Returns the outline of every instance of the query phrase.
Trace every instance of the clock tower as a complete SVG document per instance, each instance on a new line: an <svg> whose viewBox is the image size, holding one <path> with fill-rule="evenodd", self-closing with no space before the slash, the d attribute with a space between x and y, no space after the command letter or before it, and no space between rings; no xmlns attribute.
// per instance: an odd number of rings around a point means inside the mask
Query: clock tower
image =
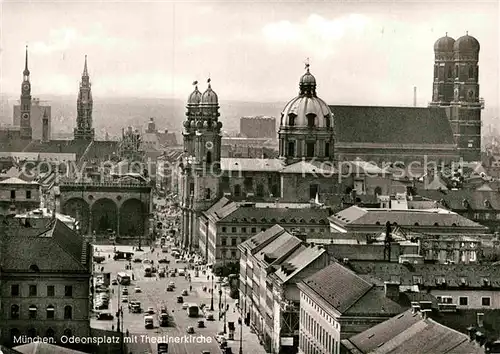
<svg viewBox="0 0 500 354"><path fill-rule="evenodd" d="M94 140L95 131L92 125L93 125L92 118L93 102L91 90L91 85L87 67L87 56L85 56L84 68L80 85L79 93L77 101L77 126L74 130L74 140Z"/></svg>
<svg viewBox="0 0 500 354"><path fill-rule="evenodd" d="M22 139L27 140L32 140L31 114L31 91L30 76L30 72L28 68L28 48L26 45L25 64L25 68L23 72L23 79L21 88L20 105L20 135Z"/></svg>

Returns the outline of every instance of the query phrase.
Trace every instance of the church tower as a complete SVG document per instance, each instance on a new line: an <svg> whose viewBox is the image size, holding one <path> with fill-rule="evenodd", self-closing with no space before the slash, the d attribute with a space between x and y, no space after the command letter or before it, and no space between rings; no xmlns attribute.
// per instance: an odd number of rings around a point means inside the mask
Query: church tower
<svg viewBox="0 0 500 354"><path fill-rule="evenodd" d="M281 114L280 126L278 134L279 138L279 157L289 164L302 160L333 161L334 141L334 128L333 115L327 103L317 96L316 89L316 78L310 73L309 64L306 64L306 73L300 78L299 87L299 95L287 103Z"/></svg>
<svg viewBox="0 0 500 354"><path fill-rule="evenodd" d="M28 68L28 48L26 45L25 62L25 67L23 73L23 80L21 89L20 104L20 113L21 117L20 124L20 135L22 139L28 140L32 140L31 114L31 91L30 76L30 72Z"/></svg>
<svg viewBox="0 0 500 354"><path fill-rule="evenodd" d="M211 82L208 78L208 87L203 94L198 90L197 81L194 82L195 88L188 99L186 115L187 119L184 122L184 130L183 134L185 159L182 164L181 190L182 198L182 219L183 245L191 249L198 247L198 233L199 227L198 222L200 213L206 210L220 198L219 180L221 175L220 161L221 157L221 132L222 124L219 120L219 110L218 97L211 87Z"/></svg>
<svg viewBox="0 0 500 354"><path fill-rule="evenodd" d="M95 131L93 127L92 117L93 101L91 91L91 85L87 67L87 56L85 56L84 68L80 85L78 98L77 101L77 126L74 130L74 140L94 140Z"/></svg>
<svg viewBox="0 0 500 354"><path fill-rule="evenodd" d="M455 40L446 34L446 35L435 42L434 47L435 56L433 82L433 93L431 106L447 106L453 101L454 93L454 83L455 79L454 72L454 46Z"/></svg>

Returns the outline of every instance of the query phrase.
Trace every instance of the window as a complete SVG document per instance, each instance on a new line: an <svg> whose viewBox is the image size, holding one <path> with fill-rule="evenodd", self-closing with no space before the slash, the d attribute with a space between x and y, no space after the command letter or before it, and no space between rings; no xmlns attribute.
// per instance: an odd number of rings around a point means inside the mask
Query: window
<svg viewBox="0 0 500 354"><path fill-rule="evenodd" d="M72 307L68 305L66 307L65 305L64 312L64 319L72 319Z"/></svg>
<svg viewBox="0 0 500 354"><path fill-rule="evenodd" d="M234 196L239 197L241 194L241 188L239 184L238 184L234 186Z"/></svg>
<svg viewBox="0 0 500 354"><path fill-rule="evenodd" d="M474 71L472 66L469 66L469 71L468 76L469 78L473 78L474 74L473 76L473 71Z"/></svg>
<svg viewBox="0 0 500 354"><path fill-rule="evenodd" d="M233 246L237 246L237 239L236 238L232 238L231 241L231 245Z"/></svg>
<svg viewBox="0 0 500 354"><path fill-rule="evenodd" d="M325 144L325 157L330 157L330 144L331 143L327 142Z"/></svg>
<svg viewBox="0 0 500 354"><path fill-rule="evenodd" d="M19 306L15 304L11 306L11 313L10 315L11 319L19 319L19 315L20 311L19 310Z"/></svg>
<svg viewBox="0 0 500 354"><path fill-rule="evenodd" d="M332 127L331 126L331 122L330 117L331 116L327 115L324 117L325 121L325 126L328 128Z"/></svg>
<svg viewBox="0 0 500 354"><path fill-rule="evenodd" d="M315 184L311 184L309 189L310 195L310 199L315 199L319 192L319 185Z"/></svg>
<svg viewBox="0 0 500 354"><path fill-rule="evenodd" d="M222 227L222 232L225 233L226 233L227 229L226 227Z"/></svg>
<svg viewBox="0 0 500 354"><path fill-rule="evenodd" d="M247 232L246 227L242 227L241 231L242 233L246 233Z"/></svg>
<svg viewBox="0 0 500 354"><path fill-rule="evenodd" d="M264 186L262 184L258 184L256 190L256 194L259 198L260 197L264 196Z"/></svg>
<svg viewBox="0 0 500 354"><path fill-rule="evenodd" d="M289 116L289 126L295 126L295 121L296 115L292 113L290 113Z"/></svg>
<svg viewBox="0 0 500 354"><path fill-rule="evenodd" d="M289 143L288 141L287 154L289 156L295 156L295 143L294 141L290 141Z"/></svg>
<svg viewBox="0 0 500 354"><path fill-rule="evenodd" d="M237 259L236 255L236 251L232 250L234 251L231 251L231 258L235 259L236 257Z"/></svg>
<svg viewBox="0 0 500 354"><path fill-rule="evenodd" d="M48 297L52 297L55 296L55 287L52 285L48 285L47 288L47 295Z"/></svg>
<svg viewBox="0 0 500 354"><path fill-rule="evenodd" d="M29 296L37 296L37 286L35 285L29 285Z"/></svg>
<svg viewBox="0 0 500 354"><path fill-rule="evenodd" d="M17 284L13 285L11 285L11 296L19 296L19 285Z"/></svg>
<svg viewBox="0 0 500 354"><path fill-rule="evenodd" d="M482 302L482 306L489 306L491 305L491 301L490 297L482 297L481 302Z"/></svg>
<svg viewBox="0 0 500 354"><path fill-rule="evenodd" d="M256 229L256 227L252 227L251 229L251 233L254 234L257 232Z"/></svg>
<svg viewBox="0 0 500 354"><path fill-rule="evenodd" d="M16 192L15 190L11 190L10 193L10 198L12 199L16 199Z"/></svg>
<svg viewBox="0 0 500 354"><path fill-rule="evenodd" d="M459 305L462 306L468 306L468 297L459 297Z"/></svg>
<svg viewBox="0 0 500 354"><path fill-rule="evenodd" d="M450 65L448 68L447 77L450 78L452 77L452 68Z"/></svg>
<svg viewBox="0 0 500 354"><path fill-rule="evenodd" d="M221 244L222 246L226 246L226 238L224 237L222 238L221 239Z"/></svg>
<svg viewBox="0 0 500 354"><path fill-rule="evenodd" d="M243 183L245 188L248 189L252 189L253 185L253 178L251 177L245 177Z"/></svg>
<svg viewBox="0 0 500 354"><path fill-rule="evenodd" d="M459 74L459 66L457 65L455 65L455 77L458 78Z"/></svg>
<svg viewBox="0 0 500 354"><path fill-rule="evenodd" d="M34 305L30 305L29 310L29 319L36 319L37 317L37 307Z"/></svg>
<svg viewBox="0 0 500 354"><path fill-rule="evenodd" d="M26 199L31 199L31 192L32 191L28 190L26 192Z"/></svg>
<svg viewBox="0 0 500 354"><path fill-rule="evenodd" d="M232 227L231 230L232 233L236 233L237 232L237 228L236 227Z"/></svg>
<svg viewBox="0 0 500 354"><path fill-rule="evenodd" d="M313 128L315 125L315 115L313 114L308 114L307 117L307 124L309 128Z"/></svg>
<svg viewBox="0 0 500 354"><path fill-rule="evenodd" d="M189 194L192 195L194 194L195 186L195 184L194 183L190 183L189 188Z"/></svg>
<svg viewBox="0 0 500 354"><path fill-rule="evenodd" d="M55 317L55 310L53 305L48 305L46 311L46 318L49 319L54 319Z"/></svg>
<svg viewBox="0 0 500 354"><path fill-rule="evenodd" d="M208 151L206 154L206 163L208 164L212 163L212 155L211 151Z"/></svg>
<svg viewBox="0 0 500 354"><path fill-rule="evenodd" d="M440 302L446 304L452 304L453 302L453 301L452 297L448 296L442 296ZM438 300L439 302L439 299Z"/></svg>
<svg viewBox="0 0 500 354"><path fill-rule="evenodd" d="M73 287L71 286L65 286L65 297L72 297L73 295Z"/></svg>
<svg viewBox="0 0 500 354"><path fill-rule="evenodd" d="M315 155L315 142L309 142L307 143L306 144L306 156L309 157L314 157Z"/></svg>
<svg viewBox="0 0 500 354"><path fill-rule="evenodd" d="M422 277L420 276L413 276L413 284L416 285L422 284Z"/></svg>
<svg viewBox="0 0 500 354"><path fill-rule="evenodd" d="M211 197L211 190L210 188L206 188L205 191L205 199L209 200Z"/></svg>
<svg viewBox="0 0 500 354"><path fill-rule="evenodd" d="M262 228L261 229L262 232L266 231L266 228L264 227Z"/></svg>

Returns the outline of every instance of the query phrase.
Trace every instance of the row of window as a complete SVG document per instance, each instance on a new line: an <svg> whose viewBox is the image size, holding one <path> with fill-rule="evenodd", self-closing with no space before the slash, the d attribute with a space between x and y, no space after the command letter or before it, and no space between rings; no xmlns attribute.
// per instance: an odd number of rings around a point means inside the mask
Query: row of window
<svg viewBox="0 0 500 354"><path fill-rule="evenodd" d="M306 142L306 152L305 156L311 158L315 157L316 155L316 142ZM295 141L289 141L287 147L287 156L292 157L296 156L297 155L296 146L297 145ZM330 157L330 143L325 141L324 146L324 156L326 157Z"/></svg>
<svg viewBox="0 0 500 354"><path fill-rule="evenodd" d="M10 331L10 335L11 341L14 341L14 339L19 339L19 338L22 334L20 330L16 328L12 328ZM38 336L38 331L34 328L30 328L26 333L29 339L30 338L34 338ZM48 338L55 338L56 333L53 329L49 327L46 331L45 333L45 337ZM72 337L73 333L71 329L68 328L63 331L63 335L68 337Z"/></svg>
<svg viewBox="0 0 500 354"><path fill-rule="evenodd" d="M26 190L25 193L25 199L31 199L32 197L32 191L30 190ZM16 199L16 195L18 191L14 190L11 190L10 193L10 197L12 200Z"/></svg>
<svg viewBox="0 0 500 354"><path fill-rule="evenodd" d="M299 347L303 353L308 354L335 354L340 353L340 342L335 340L333 337L322 328L321 328L324 333L324 337L318 345L316 341L319 338L315 337L316 340L311 340L301 329L299 336Z"/></svg>
<svg viewBox="0 0 500 354"><path fill-rule="evenodd" d="M248 228L247 230L247 227L242 227L241 229L241 233L247 233L248 231L249 230L251 234L255 234L257 233L257 229L256 227ZM226 227L222 227L221 231L223 232L221 233L226 233L228 232L228 228ZM231 233L237 233L237 227L231 227ZM226 244L226 240L225 238L221 238L222 245L225 246ZM233 238L231 242L233 246L236 246L236 239ZM259 230L264 231L266 230L266 228L262 228Z"/></svg>
<svg viewBox="0 0 500 354"><path fill-rule="evenodd" d="M46 314L45 318L40 317L40 314L38 313L38 309L36 305L30 305L28 309L28 319L55 319L55 307L52 305L48 305L46 309ZM12 304L10 311L10 318L14 320L16 319L20 319L20 306L16 304ZM64 312L63 319L68 320L72 320L73 316L72 306L66 305L64 308Z"/></svg>
<svg viewBox="0 0 500 354"><path fill-rule="evenodd" d="M312 128L316 127L316 115L314 114L309 114L306 116L307 120L307 127ZM288 114L288 125L291 126L295 126L296 124L295 120L297 116L293 113ZM331 121L330 116L326 116L325 115L324 120L325 127L329 128L331 125Z"/></svg>
<svg viewBox="0 0 500 354"><path fill-rule="evenodd" d="M452 304L453 302L453 297L451 296L436 296L438 302L446 304ZM462 296L458 297L458 305L461 306L468 306L469 304L469 298L466 296ZM487 307L491 306L491 298L489 297L481 297L481 306Z"/></svg>
<svg viewBox="0 0 500 354"><path fill-rule="evenodd" d="M21 295L20 290L20 285L18 284L15 284L11 285L11 296L19 296ZM29 285L29 293L28 291L29 296L39 296L38 287L37 285L30 284L32 285ZM46 289L46 293L45 296L48 297L54 297L55 295L55 286L53 285L47 285ZM64 296L67 297L72 297L73 295L73 286L69 285L65 285L67 286L64 286Z"/></svg>
<svg viewBox="0 0 500 354"><path fill-rule="evenodd" d="M319 306L307 296L303 293L301 293L301 300L310 305L320 316L328 321L334 328L339 329L339 324L328 314Z"/></svg>
<svg viewBox="0 0 500 354"><path fill-rule="evenodd" d="M473 66L469 66L468 71L468 78L474 78L474 67ZM453 76L452 68L450 65L448 68L447 74L447 78L452 78ZM459 67L457 64L455 67L455 75L454 75L457 79L459 76ZM434 77L437 78L438 76L438 67L436 64L434 72ZM477 77L478 75L478 67L475 68L476 74Z"/></svg>

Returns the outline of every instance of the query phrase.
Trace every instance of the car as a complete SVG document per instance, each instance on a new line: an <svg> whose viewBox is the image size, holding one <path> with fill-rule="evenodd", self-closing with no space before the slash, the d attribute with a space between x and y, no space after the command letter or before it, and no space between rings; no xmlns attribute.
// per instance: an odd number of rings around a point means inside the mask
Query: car
<svg viewBox="0 0 500 354"><path fill-rule="evenodd" d="M171 277L176 277L176 272L175 271L171 271L169 275Z"/></svg>
<svg viewBox="0 0 500 354"><path fill-rule="evenodd" d="M184 269L183 271L182 269L178 271L179 276L185 276L185 274Z"/></svg>
<svg viewBox="0 0 500 354"><path fill-rule="evenodd" d="M174 291L174 287L173 287L169 285L168 285L166 289L167 292L171 292Z"/></svg>
<svg viewBox="0 0 500 354"><path fill-rule="evenodd" d="M205 316L206 320L209 321L213 321L215 320L214 317L213 313L211 312L207 312Z"/></svg>
<svg viewBox="0 0 500 354"><path fill-rule="evenodd" d="M152 316L150 316L146 315L144 318L144 324L146 329L153 329L154 327L154 320Z"/></svg>
<svg viewBox="0 0 500 354"><path fill-rule="evenodd" d="M128 295L128 288L123 288L122 291L122 295Z"/></svg>
<svg viewBox="0 0 500 354"><path fill-rule="evenodd" d="M182 309L187 309L189 306L189 304L187 303L183 303L182 305Z"/></svg>
<svg viewBox="0 0 500 354"><path fill-rule="evenodd" d="M161 259L160 260L159 258L158 263L163 264L164 263L168 263L168 260L164 258Z"/></svg>
<svg viewBox="0 0 500 354"><path fill-rule="evenodd" d="M160 278L164 278L165 277L165 273L166 274L164 269L160 269L158 273L158 275Z"/></svg>
<svg viewBox="0 0 500 354"><path fill-rule="evenodd" d="M160 312L161 313L167 313L167 307L163 305L162 307L161 305Z"/></svg>
<svg viewBox="0 0 500 354"><path fill-rule="evenodd" d="M171 287L175 288L175 284L172 280L171 282L169 282L168 286L172 286Z"/></svg>
<svg viewBox="0 0 500 354"><path fill-rule="evenodd" d="M156 313L155 312L154 308L152 307L148 307L147 312L147 313L152 314Z"/></svg>
<svg viewBox="0 0 500 354"><path fill-rule="evenodd" d="M124 303L128 302L128 296L126 295L125 294L122 298L122 302Z"/></svg>
<svg viewBox="0 0 500 354"><path fill-rule="evenodd" d="M112 314L108 312L102 312L97 314L97 320L113 320L113 318L114 318Z"/></svg>
<svg viewBox="0 0 500 354"><path fill-rule="evenodd" d="M188 326L187 329L187 333L189 334L193 334L195 333L194 328L193 326Z"/></svg>
<svg viewBox="0 0 500 354"><path fill-rule="evenodd" d="M200 328L205 328L205 326L204 321L200 320L201 321L198 321L197 327Z"/></svg>
<svg viewBox="0 0 500 354"><path fill-rule="evenodd" d="M113 279L111 283L113 285L118 285L118 283L117 279Z"/></svg>
<svg viewBox="0 0 500 354"><path fill-rule="evenodd" d="M140 258L136 258L132 261L135 263L141 263L142 261L142 259Z"/></svg>
<svg viewBox="0 0 500 354"><path fill-rule="evenodd" d="M140 287L138 286L137 285L134 289L135 293L141 293L142 291Z"/></svg>
<svg viewBox="0 0 500 354"><path fill-rule="evenodd" d="M182 259L176 259L175 263L183 263L186 262Z"/></svg>
<svg viewBox="0 0 500 354"><path fill-rule="evenodd" d="M152 263L151 262L149 259L144 259L142 262L142 263L147 265Z"/></svg>
<svg viewBox="0 0 500 354"><path fill-rule="evenodd" d="M184 289L181 294L183 296L188 296L188 291L185 289Z"/></svg>

